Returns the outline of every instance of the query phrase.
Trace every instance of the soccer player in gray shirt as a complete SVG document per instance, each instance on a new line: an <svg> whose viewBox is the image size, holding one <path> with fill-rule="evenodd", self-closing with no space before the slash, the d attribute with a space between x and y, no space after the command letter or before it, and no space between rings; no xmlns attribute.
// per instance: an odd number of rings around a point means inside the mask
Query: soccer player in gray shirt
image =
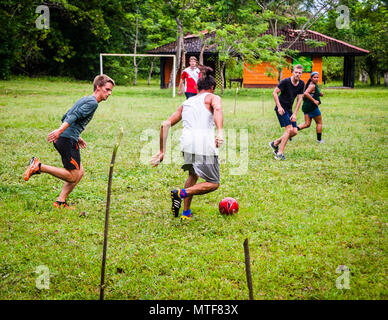
<svg viewBox="0 0 388 320"><path fill-rule="evenodd" d="M114 80L106 75L100 75L95 77L93 84L94 86L94 93L90 96L83 97L76 102L72 108L68 110L62 118L62 123L60 127L48 134L47 142L53 142L54 146L61 156L64 168L59 168L43 164L37 157L32 157L29 165L24 174L24 180L27 182L32 175L43 173L48 173L56 177L65 181L65 183L57 200L54 204L54 207L61 208L61 207L70 208L66 202L68 196L83 177L84 171L81 161L80 154L80 149L86 148L86 143L80 136L81 133L92 118L100 102L108 99L111 94L115 84Z"/></svg>

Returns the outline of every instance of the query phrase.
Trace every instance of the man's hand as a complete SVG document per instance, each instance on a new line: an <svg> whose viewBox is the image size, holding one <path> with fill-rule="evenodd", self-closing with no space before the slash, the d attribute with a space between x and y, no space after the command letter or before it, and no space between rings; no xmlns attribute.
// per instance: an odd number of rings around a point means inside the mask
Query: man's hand
<svg viewBox="0 0 388 320"><path fill-rule="evenodd" d="M87 145L84 139L80 137L79 136L78 142L79 146L81 149L85 149L87 146Z"/></svg>
<svg viewBox="0 0 388 320"><path fill-rule="evenodd" d="M151 162L150 160L152 166L155 167L160 164L163 160L164 156L164 152L161 152L160 150L160 152L153 156L151 160Z"/></svg>
<svg viewBox="0 0 388 320"><path fill-rule="evenodd" d="M48 134L47 141L49 142L53 142L55 143L59 137L61 133L59 129L57 129Z"/></svg>
<svg viewBox="0 0 388 320"><path fill-rule="evenodd" d="M283 115L285 112L283 108L282 107L278 107L278 113L281 115Z"/></svg>
<svg viewBox="0 0 388 320"><path fill-rule="evenodd" d="M182 91L180 90L178 90L178 95L182 95Z"/></svg>
<svg viewBox="0 0 388 320"><path fill-rule="evenodd" d="M296 115L297 114L293 113L290 118L291 122L295 122L297 119Z"/></svg>
<svg viewBox="0 0 388 320"><path fill-rule="evenodd" d="M320 103L319 101L314 99L314 102L318 107Z"/></svg>
<svg viewBox="0 0 388 320"><path fill-rule="evenodd" d="M216 144L217 149L218 148L223 144L224 140L222 136L220 135L216 137L216 142L215 140Z"/></svg>
<svg viewBox="0 0 388 320"><path fill-rule="evenodd" d="M57 129L48 134L47 141L49 142L53 142L55 143L60 136L70 125L68 122L64 121L61 126Z"/></svg>

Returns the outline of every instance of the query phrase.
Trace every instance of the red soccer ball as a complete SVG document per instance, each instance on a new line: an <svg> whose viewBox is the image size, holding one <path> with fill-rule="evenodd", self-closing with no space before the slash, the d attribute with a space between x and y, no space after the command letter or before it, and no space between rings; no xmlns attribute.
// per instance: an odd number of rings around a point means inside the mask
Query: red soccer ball
<svg viewBox="0 0 388 320"><path fill-rule="evenodd" d="M219 203L219 210L221 214L231 215L238 212L239 208L238 202L233 198L229 197L225 198Z"/></svg>

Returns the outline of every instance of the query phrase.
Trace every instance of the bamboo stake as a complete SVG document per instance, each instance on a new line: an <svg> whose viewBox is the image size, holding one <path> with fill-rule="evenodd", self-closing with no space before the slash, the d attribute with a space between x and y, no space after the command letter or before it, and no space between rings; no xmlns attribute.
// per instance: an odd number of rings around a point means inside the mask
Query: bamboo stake
<svg viewBox="0 0 388 320"><path fill-rule="evenodd" d="M250 300L254 300L253 294L252 279L250 267L250 256L249 251L248 238L246 238L244 242L244 248L245 260L245 264L246 274L249 292L249 298Z"/></svg>
<svg viewBox="0 0 388 320"><path fill-rule="evenodd" d="M119 136L117 141L114 147L111 161L110 166L108 183L107 194L106 212L105 217L104 239L103 250L102 263L101 272L100 295L100 300L104 300L105 277L106 254L107 250L108 233L109 221L110 200L111 194L111 187L113 172L114 165L117 152L119 146L123 135L123 128L121 128Z"/></svg>

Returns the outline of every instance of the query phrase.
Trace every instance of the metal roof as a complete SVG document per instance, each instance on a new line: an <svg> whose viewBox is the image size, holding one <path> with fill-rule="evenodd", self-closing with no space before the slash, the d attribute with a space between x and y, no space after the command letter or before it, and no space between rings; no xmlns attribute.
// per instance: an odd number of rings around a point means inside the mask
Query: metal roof
<svg viewBox="0 0 388 320"><path fill-rule="evenodd" d="M301 31L299 30L286 29L278 31L278 35L283 35L285 40L280 46L281 49L287 48L291 44L290 50L298 50L301 55L310 55L312 54L320 56L356 56L367 55L369 51L355 46L340 40L333 38L312 30L307 30L302 33L297 41L295 40ZM184 39L185 49L188 54L193 53L200 53L202 42L202 38L198 35L187 35ZM161 54L166 53L170 53L174 54L176 51L176 41L175 41L148 51L148 53ZM310 47L306 42L307 38L313 40L326 43L326 45L322 47ZM211 33L207 33L206 31L202 31L204 38L213 37L215 36L215 32ZM205 50L205 53L216 53L218 48L214 47L209 50ZM270 30L265 33L270 33Z"/></svg>

